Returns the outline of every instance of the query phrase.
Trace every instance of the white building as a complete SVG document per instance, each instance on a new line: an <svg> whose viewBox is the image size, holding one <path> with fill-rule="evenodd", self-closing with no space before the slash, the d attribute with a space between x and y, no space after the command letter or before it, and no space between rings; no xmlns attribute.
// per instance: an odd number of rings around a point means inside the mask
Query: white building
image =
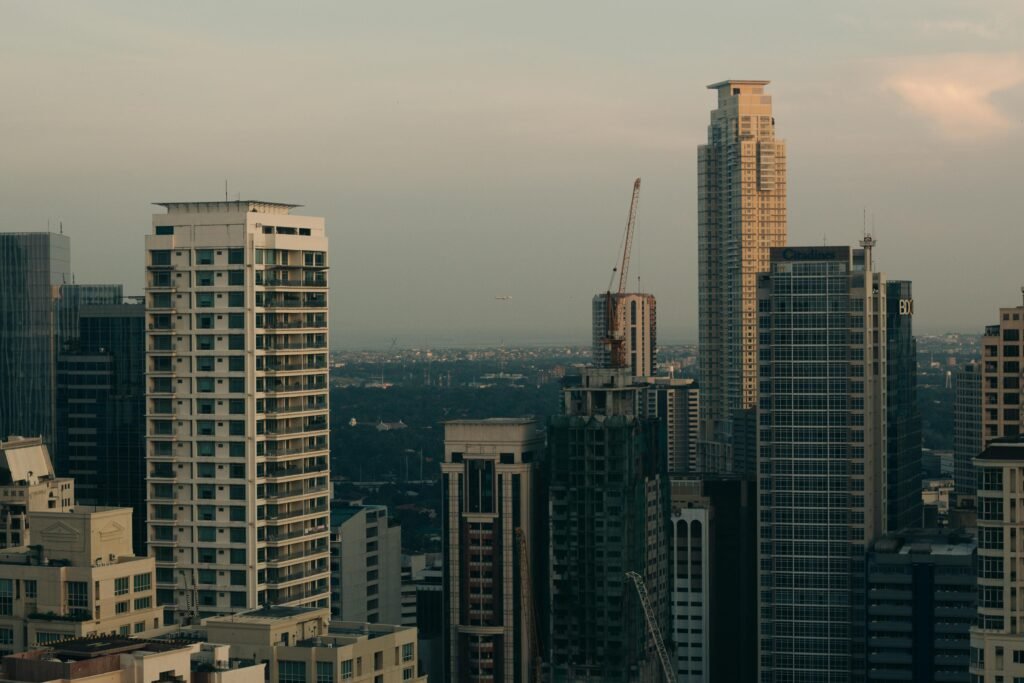
<svg viewBox="0 0 1024 683"><path fill-rule="evenodd" d="M380 505L354 505L342 506L335 504L331 513L331 571L332 575L331 614L335 620L395 624L402 623L402 607L401 526L389 520L387 507Z"/></svg>
<svg viewBox="0 0 1024 683"><path fill-rule="evenodd" d="M169 622L253 608L262 604L327 606L329 599L329 492L327 246L323 218L290 215L293 205L253 201L159 203L167 212L153 216L153 234L146 236L147 320L147 496L150 549L157 562L158 598Z"/></svg>

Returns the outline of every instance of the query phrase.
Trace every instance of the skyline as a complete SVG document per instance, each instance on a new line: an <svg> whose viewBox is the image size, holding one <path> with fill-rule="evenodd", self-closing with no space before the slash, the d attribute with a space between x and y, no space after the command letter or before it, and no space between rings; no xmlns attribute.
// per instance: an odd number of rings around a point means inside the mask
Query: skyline
<svg viewBox="0 0 1024 683"><path fill-rule="evenodd" d="M917 333L982 332L1001 308L1019 301L1014 251L1020 246L1019 151L1024 138L1024 54L1017 42L1024 15L1018 2L947 2L829 8L777 2L771 8L741 3L751 21L733 25L729 8L648 3L628 8L567 3L541 14L538 5L487 9L464 3L402 9L308 5L302 15L263 4L237 17L230 7L193 5L179 14L114 2L88 8L12 5L1 32L3 62L32 68L0 70L0 83L11 96L0 120L13 134L0 165L8 182L0 190L2 231L37 231L62 224L71 241L77 282L123 282L129 294L142 294L143 241L155 200L217 200L227 179L231 197L302 203L302 213L326 216L334 267L332 348L399 345L560 342L587 344L591 298L606 288L627 213L630 180L644 178L632 265L644 289L658 296L663 343L696 341L696 147L704 138L715 95L704 86L728 78L770 79L779 136L789 145L789 245L856 244L865 212L877 238L879 271L915 282ZM741 48L718 60L724 38Z"/></svg>

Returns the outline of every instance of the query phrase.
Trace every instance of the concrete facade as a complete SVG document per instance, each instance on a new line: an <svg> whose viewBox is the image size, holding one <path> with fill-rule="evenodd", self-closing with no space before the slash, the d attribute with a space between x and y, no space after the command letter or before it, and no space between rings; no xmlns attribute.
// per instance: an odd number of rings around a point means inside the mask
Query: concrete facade
<svg viewBox="0 0 1024 683"><path fill-rule="evenodd" d="M402 623L401 528L395 521L389 520L387 506L373 505L359 505L341 506L334 504L331 516L331 561L332 583L331 610L332 618L344 621L395 624Z"/></svg>
<svg viewBox="0 0 1024 683"><path fill-rule="evenodd" d="M533 418L495 418L483 420L460 420L445 422L445 457L441 467L444 486L442 530L444 563L443 596L445 615L446 680L456 683L524 683L531 679L536 653L528 634L539 627L541 616L537 611L538 584L533 580L542 561L538 531L536 486L545 443L544 430ZM523 534L531 576L523 576L520 569L521 551L516 534Z"/></svg>
<svg viewBox="0 0 1024 683"><path fill-rule="evenodd" d="M75 491L74 480L70 478L55 477L48 450L40 438L13 437L5 442L0 442L0 548L23 546L31 543L27 514L31 512L55 511L60 512L70 509L75 504Z"/></svg>
<svg viewBox="0 0 1024 683"><path fill-rule="evenodd" d="M973 458L981 452L983 447L982 400L982 376L980 363L972 361L957 368L954 383L954 469L955 493L958 500L967 497L974 497L976 489Z"/></svg>
<svg viewBox="0 0 1024 683"><path fill-rule="evenodd" d="M360 683L426 683L427 677L417 675L417 633L415 628L352 622L331 621L329 608L303 608L271 607L220 617L209 618L204 624L208 642L229 645L232 658L266 663L268 683L322 683L326 681Z"/></svg>
<svg viewBox="0 0 1024 683"><path fill-rule="evenodd" d="M36 545L0 550L0 649L10 653L70 638L102 633L148 636L162 632L161 611L155 601L154 562L152 558L134 556L132 549L132 510L128 508L100 508L79 506L70 511L27 513Z"/></svg>
<svg viewBox="0 0 1024 683"><path fill-rule="evenodd" d="M752 412L757 407L757 273L769 271L771 248L785 245L787 233L786 196L786 145L776 138L771 96L764 93L768 81L729 80L707 86L717 92L717 109L711 112L707 144L698 148L699 316L699 355L701 392L701 470L724 472L753 473L752 430L743 425L742 412Z"/></svg>
<svg viewBox="0 0 1024 683"><path fill-rule="evenodd" d="M657 310L655 297L651 294L637 293L608 293L597 294L592 301L592 343L593 363L596 367L613 368L612 346L606 339L608 335L608 297L611 296L611 314L615 317L615 335L622 341L624 362L635 377L647 377L657 374Z"/></svg>
<svg viewBox="0 0 1024 683"><path fill-rule="evenodd" d="M161 203L167 213L153 215L153 233L146 236L147 392L147 497L150 553L157 559L158 597L169 623L270 605L329 605L329 485L327 246L323 218L291 215L292 205L252 201Z"/></svg>
<svg viewBox="0 0 1024 683"><path fill-rule="evenodd" d="M698 472L697 448L699 409L699 389L692 379L660 377L649 377L638 380L644 388L638 395L640 402L637 414L658 420L659 442L663 450L668 474L683 474Z"/></svg>
<svg viewBox="0 0 1024 683"><path fill-rule="evenodd" d="M977 488L977 523L978 545L977 580L977 618L970 631L970 674L973 683L1007 683L1024 677L1024 586L1018 569L1020 546L1024 537L1024 439L1018 435L992 441L974 460Z"/></svg>

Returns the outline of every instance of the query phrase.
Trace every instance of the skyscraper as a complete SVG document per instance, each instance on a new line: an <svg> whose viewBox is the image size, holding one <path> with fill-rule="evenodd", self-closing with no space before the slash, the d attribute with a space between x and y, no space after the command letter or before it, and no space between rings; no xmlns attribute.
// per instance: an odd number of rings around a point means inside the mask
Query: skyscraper
<svg viewBox="0 0 1024 683"><path fill-rule="evenodd" d="M658 442L662 449L669 474L682 474L697 472L697 442L699 403L699 389L692 379L662 377L648 377L641 380L640 407L639 413L644 417L657 420Z"/></svg>
<svg viewBox="0 0 1024 683"><path fill-rule="evenodd" d="M534 680L534 662L539 655L530 639L540 618L536 608L537 591L533 578L544 554L537 535L540 519L536 490L545 437L541 425L531 418L495 418L483 420L460 420L445 422L445 455L442 467L443 486L443 526L446 680L455 683L525 683ZM520 570L525 558L528 576ZM529 557L522 558L522 543Z"/></svg>
<svg viewBox="0 0 1024 683"><path fill-rule="evenodd" d="M594 366L601 368L615 367L614 353L608 333L612 332L622 341L622 361L635 377L653 376L657 371L657 321L655 297L651 294L633 293L620 294L609 292L595 295L592 305L592 343ZM609 313L613 316L614 328L609 328Z"/></svg>
<svg viewBox="0 0 1024 683"><path fill-rule="evenodd" d="M133 542L137 553L143 554L146 540L145 471L145 306L141 303L83 306L77 312L78 331L72 349L58 355L58 392L57 434L54 462L55 470L75 478L78 503L89 505L110 505L133 508Z"/></svg>
<svg viewBox="0 0 1024 683"><path fill-rule="evenodd" d="M701 434L699 447L702 470L753 474L755 428L752 421L757 402L757 273L769 270L770 249L786 244L786 144L776 139L771 97L763 93L768 81L729 80L707 86L718 93L718 108L711 113L707 144L698 148L699 308L699 352L701 395Z"/></svg>
<svg viewBox="0 0 1024 683"><path fill-rule="evenodd" d="M954 469L956 497L960 500L966 497L973 497L976 491L973 458L982 451L982 378L981 365L974 360L958 367L954 379Z"/></svg>
<svg viewBox="0 0 1024 683"><path fill-rule="evenodd" d="M664 459L657 445L656 421L637 415L639 387L628 368L610 369L585 368L580 376L566 377L563 389L564 413L549 419L547 457L544 463L544 479L548 494L550 561L547 657L553 683L588 679L597 683L627 683L636 677L657 674L658 660L647 632L644 613L634 585L624 576L627 571L637 572L645 581L654 617L663 634L668 634L669 607L667 526L670 518L668 478Z"/></svg>
<svg viewBox="0 0 1024 683"><path fill-rule="evenodd" d="M331 555L332 587L331 612L332 618L343 621L395 624L402 622L401 539L401 528L393 518L389 520L387 507L382 505L340 504L335 500L331 513L332 550Z"/></svg>
<svg viewBox="0 0 1024 683"><path fill-rule="evenodd" d="M922 430L917 393L917 347L912 328L913 304L911 281L889 280L887 284L886 300L887 416L886 422L888 455L887 464L887 529L894 531L922 527L923 521L921 490L922 468L921 464Z"/></svg>
<svg viewBox="0 0 1024 683"><path fill-rule="evenodd" d="M1000 323L987 326L982 341L982 439L984 445L997 438L1016 435L1023 432L1024 418L1020 406L1021 379L1024 375L1021 366L1021 346L1024 335L1024 305L1011 308L1000 308Z"/></svg>
<svg viewBox="0 0 1024 683"><path fill-rule="evenodd" d="M168 620L239 611L264 605L327 606L329 598L329 493L327 245L323 219L289 214L294 205L254 201L160 203L168 212L153 216L153 234L146 236L147 318L147 495L150 553L156 558L158 597Z"/></svg>
<svg viewBox="0 0 1024 683"><path fill-rule="evenodd" d="M47 444L52 445L55 432L56 355L61 343L58 332L57 304L62 286L71 282L70 257L70 241L67 236L50 233L0 233L0 440L15 435L30 437L41 436Z"/></svg>
<svg viewBox="0 0 1024 683"><path fill-rule="evenodd" d="M1019 435L992 440L974 460L976 474L978 555L977 570L977 614L970 631L970 679L977 683L1007 683L1024 678L1024 619L1021 602L1024 598L1024 581L1019 570L1019 546L1023 524L1020 510L1024 510L1024 485L1021 474L1024 469L1024 437Z"/></svg>
<svg viewBox="0 0 1024 683"><path fill-rule="evenodd" d="M759 447L759 584L760 682L765 683L804 680L857 681L865 680L865 607L864 566L866 548L885 531L886 424L886 288L884 275L872 271L870 237L865 238L863 251L842 247L773 248L770 271L759 277L758 296L760 348Z"/></svg>

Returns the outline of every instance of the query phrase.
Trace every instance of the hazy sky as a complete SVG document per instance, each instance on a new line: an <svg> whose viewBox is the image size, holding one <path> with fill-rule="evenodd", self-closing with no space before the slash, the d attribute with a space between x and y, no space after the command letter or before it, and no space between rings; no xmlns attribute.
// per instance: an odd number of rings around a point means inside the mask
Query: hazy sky
<svg viewBox="0 0 1024 683"><path fill-rule="evenodd" d="M771 79L778 135L788 142L790 244L851 243L860 238L863 208L876 217L877 263L889 276L914 280L917 331L976 330L996 319L996 307L1018 304L1024 277L1024 6L1022 0L690 1L423 2L49 2L2 0L0 12L0 230L42 230L63 220L79 282L124 281L134 293L142 290L142 249L154 201L218 199L226 177L232 196L305 204L303 212L326 217L331 242L333 339L337 345L499 343L588 341L591 295L606 288L620 243L633 177L644 178L631 272L658 297L661 341L696 339L696 146L703 141L714 95L705 84L729 78Z"/></svg>

